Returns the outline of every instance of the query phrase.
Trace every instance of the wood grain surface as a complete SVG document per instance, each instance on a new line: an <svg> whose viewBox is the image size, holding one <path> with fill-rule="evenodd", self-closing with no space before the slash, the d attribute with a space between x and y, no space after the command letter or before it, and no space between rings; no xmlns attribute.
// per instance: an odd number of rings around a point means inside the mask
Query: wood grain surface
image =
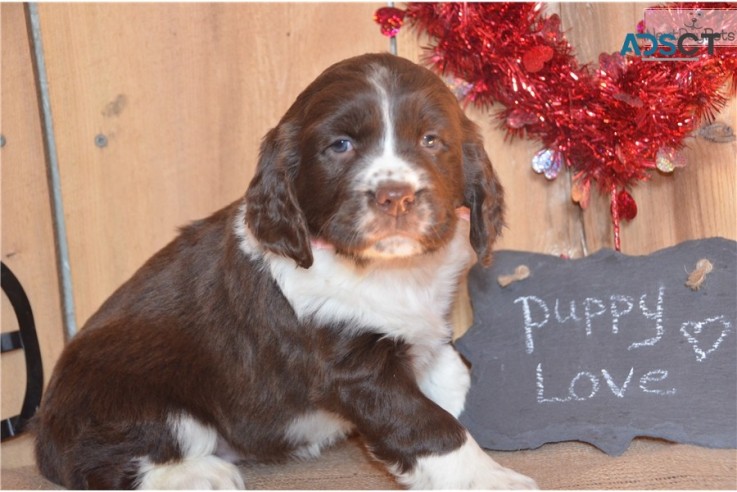
<svg viewBox="0 0 737 492"><path fill-rule="evenodd" d="M40 115L23 3L3 3L0 7L2 57L1 62L0 132L6 141L0 150L2 229L1 261L9 267L21 283L31 304L43 359L46 381L63 347L64 342L51 209L46 174L46 167ZM2 354L2 419L20 414L26 383L24 356L22 350ZM8 298L3 294L1 318L3 333L19 329ZM2 467L26 459L12 441L3 444Z"/></svg>

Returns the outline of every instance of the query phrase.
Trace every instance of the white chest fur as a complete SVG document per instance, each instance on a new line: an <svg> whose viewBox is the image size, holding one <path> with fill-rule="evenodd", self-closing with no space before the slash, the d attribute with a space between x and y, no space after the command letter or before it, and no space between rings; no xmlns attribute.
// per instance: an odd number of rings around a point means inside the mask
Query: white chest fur
<svg viewBox="0 0 737 492"><path fill-rule="evenodd" d="M236 221L236 234L241 237L241 249L250 256L262 258L298 317L302 319L312 319L320 323L346 323L350 330L376 332L414 344L429 346L448 341L451 336L451 328L446 320L459 277L476 257L469 243L469 223L459 219L453 239L444 247L434 253L405 259L374 261L365 266L358 266L354 261L336 254L332 249L324 247L313 248L314 264L308 269L300 268L291 260L262 250L239 217Z"/></svg>
<svg viewBox="0 0 737 492"><path fill-rule="evenodd" d="M467 220L459 220L453 238L446 246L431 254L404 259L373 261L363 268L350 259L337 255L329 246L313 245L314 264L308 269L298 267L294 261L263 250L245 225L243 205L234 225L243 252L252 258L263 260L299 319L312 319L320 323L343 323L348 329L358 333L368 331L404 341L412 345L414 371L420 388L428 397L454 416L461 414L470 382L468 370L450 344L452 329L447 318L460 276L476 258L469 242L469 224ZM322 446L345 434L349 428L343 420L319 411L296 418L287 431L287 438L298 446L297 455L316 455Z"/></svg>

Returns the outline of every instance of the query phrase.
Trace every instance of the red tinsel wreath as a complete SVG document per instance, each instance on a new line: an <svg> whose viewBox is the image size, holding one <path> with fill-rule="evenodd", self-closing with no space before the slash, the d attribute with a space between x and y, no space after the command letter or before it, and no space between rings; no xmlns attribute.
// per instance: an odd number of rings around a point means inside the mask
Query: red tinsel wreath
<svg viewBox="0 0 737 492"><path fill-rule="evenodd" d="M546 16L540 3L410 3L405 10L386 7L378 10L375 17L385 35L394 36L405 21L418 32L426 32L433 40L432 46L425 48L424 62L441 74L465 80L461 97L484 108L498 102L505 106L497 115L509 135L539 139L544 148L533 157L533 168L552 180L564 164L574 171L572 198L585 208L592 182L601 192L610 195L615 247L620 250L619 219L631 220L637 213L636 203L627 189L648 178L654 167L668 173L682 164L681 150L687 137L706 120L711 120L737 90L737 47L716 46L712 55L702 46L695 61L660 62L644 61L640 57L601 53L598 66L580 65L560 28L560 18L555 14ZM734 8L734 4L678 3L677 8Z"/></svg>

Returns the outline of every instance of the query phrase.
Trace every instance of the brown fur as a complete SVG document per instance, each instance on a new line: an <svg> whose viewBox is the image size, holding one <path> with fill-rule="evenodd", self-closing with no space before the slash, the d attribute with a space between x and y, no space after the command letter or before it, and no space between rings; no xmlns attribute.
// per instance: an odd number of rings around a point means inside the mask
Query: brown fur
<svg viewBox="0 0 737 492"><path fill-rule="evenodd" d="M357 333L339 325L322 325L299 320L262 261L243 254L233 229L239 201L183 229L179 236L147 262L104 303L64 351L54 371L36 422L36 457L43 475L69 488L131 488L139 478L133 458L147 456L154 464L178 460L182 454L166 422L167 416L182 410L213 429L245 460L276 461L287 458L296 446L284 437L285 427L297 416L313 409L330 411L353 423L376 457L408 471L419 456L456 450L465 439L463 426L418 390L408 344L373 333ZM493 173L475 126L463 115L449 91L431 72L389 55L366 55L331 67L300 95L277 127L265 136L257 171L246 195L248 225L263 249L292 258L303 269L313 264L310 238L322 238L359 263L360 239L352 231L359 208L350 201L366 199L344 196L347 183L369 154L378 132L376 101L366 80L369 64L388 66L400 129L409 132L400 139L414 142L419 136L410 133L423 122L440 127L447 149L434 155L420 155L412 147L401 147L400 154L429 173L435 186L431 193L417 195L435 211L436 235L425 239L428 252L446 244L455 225L454 208L466 204L472 211L471 242L485 265L491 260L491 245L502 226L502 190ZM335 157L322 150L348 126L364 151Z"/></svg>

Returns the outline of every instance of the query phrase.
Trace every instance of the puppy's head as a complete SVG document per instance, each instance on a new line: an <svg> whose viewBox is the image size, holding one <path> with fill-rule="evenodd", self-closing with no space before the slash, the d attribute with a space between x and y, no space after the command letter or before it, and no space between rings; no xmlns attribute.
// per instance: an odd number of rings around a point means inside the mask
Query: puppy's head
<svg viewBox="0 0 737 492"><path fill-rule="evenodd" d="M264 139L257 169L246 195L248 227L266 250L292 258L305 269L313 263L311 240L328 242L338 253L362 260L415 256L434 251L446 244L453 235L457 220L456 209L465 205L471 212L471 243L484 265L491 262L491 247L503 224L503 193L484 148L478 129L462 112L454 96L439 78L428 70L402 58L387 54L370 54L349 59L331 66L301 93L279 123Z"/></svg>

